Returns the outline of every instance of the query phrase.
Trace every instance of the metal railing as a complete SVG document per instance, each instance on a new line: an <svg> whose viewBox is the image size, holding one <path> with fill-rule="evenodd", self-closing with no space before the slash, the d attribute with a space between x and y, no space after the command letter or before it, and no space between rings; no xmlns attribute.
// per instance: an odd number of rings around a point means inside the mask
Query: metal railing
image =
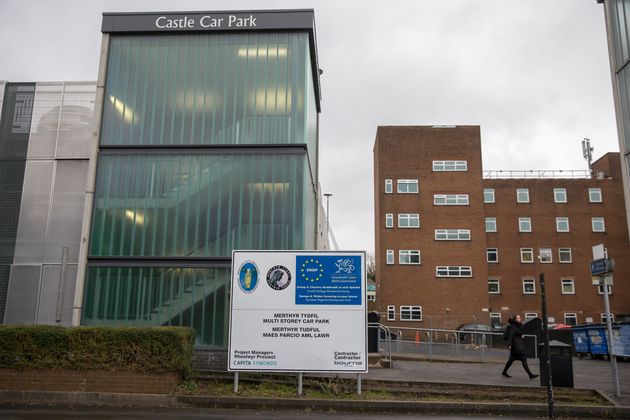
<svg viewBox="0 0 630 420"><path fill-rule="evenodd" d="M481 363L485 363L489 357L499 358L506 358L508 349L502 332L472 331L403 327L398 327L394 329L376 323L368 325L375 327L379 327L379 349L384 352L388 360L392 361L392 346L397 354L405 355L406 354L425 355L430 363L436 357L448 357L454 360L474 360L478 359ZM538 345L536 336L527 334L523 337L527 340L533 340L534 348L534 357L538 358Z"/></svg>
<svg viewBox="0 0 630 420"><path fill-rule="evenodd" d="M590 179L592 176L590 170L485 170L483 173L483 179Z"/></svg>

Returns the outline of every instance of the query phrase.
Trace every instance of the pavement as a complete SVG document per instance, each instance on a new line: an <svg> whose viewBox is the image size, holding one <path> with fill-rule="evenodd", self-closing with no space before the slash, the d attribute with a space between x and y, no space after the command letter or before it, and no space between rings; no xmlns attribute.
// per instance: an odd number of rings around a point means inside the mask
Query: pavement
<svg viewBox="0 0 630 420"><path fill-rule="evenodd" d="M179 409L191 408L224 409L234 408L256 410L294 410L298 412L333 411L338 413L367 412L403 413L418 413L448 415L509 416L518 417L545 416L547 409L544 404L519 404L464 402L378 401L360 400L333 400L246 398L237 395L226 397L125 394L44 392L34 391L0 391L0 417L23 418L20 410L35 406L45 406L81 408L90 407L121 407ZM477 387L489 386L496 387L541 387L539 378L531 381L517 361L510 370L511 378L501 376L504 360L497 357L486 358L485 363L473 363L469 360L455 360L448 356L434 357L432 363L418 355L413 357L393 354L393 368L370 368L368 373L361 375L367 381L389 381L401 383L466 384ZM613 396L610 363L602 360L581 360L573 357L574 382L576 388L597 390L614 402L615 407L558 407L560 413L570 417L597 418L607 417L630 418L630 363L618 363L620 375L621 397ZM539 372L538 360L530 359L530 367L535 373ZM338 375L356 377L356 375Z"/></svg>
<svg viewBox="0 0 630 420"><path fill-rule="evenodd" d="M473 363L469 360L465 361L458 361L452 357L439 356L433 357L433 362L428 362L426 357L419 357L415 359L393 353L392 357L393 361L393 368L369 369L368 373L363 375L364 379L421 382L448 383L483 385L527 387L532 387L540 386L540 378L530 380L519 361L514 362L509 371L511 378L506 378L501 375L502 370L506 360L495 357L486 359L486 363ZM580 359L573 357L572 361L575 388L597 390L618 405L630 407L630 362L617 362L621 395L617 398L613 392L613 387L611 363L603 360ZM528 363L530 368L535 374L539 374L539 359L529 359Z"/></svg>

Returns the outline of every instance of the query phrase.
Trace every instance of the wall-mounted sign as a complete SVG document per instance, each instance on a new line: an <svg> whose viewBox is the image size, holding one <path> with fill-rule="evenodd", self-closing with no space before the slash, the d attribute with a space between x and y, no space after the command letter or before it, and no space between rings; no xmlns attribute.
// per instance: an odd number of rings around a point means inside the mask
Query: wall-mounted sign
<svg viewBox="0 0 630 420"><path fill-rule="evenodd" d="M326 371L367 372L366 307L365 298L366 287L365 252L282 251L234 251L232 261L232 285L228 352L229 356L228 370L233 371L290 371L307 372Z"/></svg>

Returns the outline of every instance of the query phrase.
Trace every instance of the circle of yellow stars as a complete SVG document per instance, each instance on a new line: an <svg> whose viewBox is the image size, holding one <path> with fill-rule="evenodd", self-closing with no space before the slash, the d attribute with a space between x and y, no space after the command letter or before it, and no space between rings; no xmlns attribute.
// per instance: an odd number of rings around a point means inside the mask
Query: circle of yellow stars
<svg viewBox="0 0 630 420"><path fill-rule="evenodd" d="M323 265L316 259L311 258L306 260L301 267L301 275L303 279L307 281L314 282L320 280L323 276ZM308 277L305 272L305 268L312 264L318 266L317 274L308 274ZM313 277L309 276L313 275Z"/></svg>

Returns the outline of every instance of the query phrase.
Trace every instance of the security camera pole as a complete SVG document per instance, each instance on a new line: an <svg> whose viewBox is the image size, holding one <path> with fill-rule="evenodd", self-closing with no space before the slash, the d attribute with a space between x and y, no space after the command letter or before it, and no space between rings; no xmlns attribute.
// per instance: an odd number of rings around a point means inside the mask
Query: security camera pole
<svg viewBox="0 0 630 420"><path fill-rule="evenodd" d="M593 246L593 260L590 264L591 274L598 277L598 280L593 280L593 284L597 285L603 289L604 303L606 316L606 320L608 339L608 347L609 359L611 363L613 384L614 395L620 397L620 388L616 357L613 350L613 338L611 314L610 309L608 288L612 285L612 276L606 276L614 271L614 260L606 257L603 244Z"/></svg>

